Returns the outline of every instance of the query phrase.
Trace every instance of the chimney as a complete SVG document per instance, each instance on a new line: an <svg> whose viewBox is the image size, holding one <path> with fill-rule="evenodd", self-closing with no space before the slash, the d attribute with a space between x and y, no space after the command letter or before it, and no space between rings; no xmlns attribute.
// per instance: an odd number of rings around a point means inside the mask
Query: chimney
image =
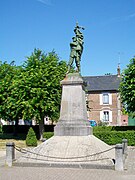
<svg viewBox="0 0 135 180"><path fill-rule="evenodd" d="M117 72L117 76L120 77L120 67L118 63Z"/></svg>

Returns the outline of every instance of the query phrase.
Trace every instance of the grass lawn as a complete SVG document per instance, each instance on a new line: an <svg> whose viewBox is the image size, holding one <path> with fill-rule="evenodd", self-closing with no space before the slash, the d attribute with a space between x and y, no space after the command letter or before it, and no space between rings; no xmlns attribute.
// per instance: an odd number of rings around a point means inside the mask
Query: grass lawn
<svg viewBox="0 0 135 180"><path fill-rule="evenodd" d="M14 142L15 144L16 145L22 148L26 148L27 147L25 141L26 140L22 140L8 139L3 139L5 140L1 139L0 140L0 150L5 150L6 148L6 143L9 142ZM41 141L38 141L38 145L42 143Z"/></svg>
<svg viewBox="0 0 135 180"><path fill-rule="evenodd" d="M0 134L0 150L5 150L6 148L6 143L9 142L14 142L15 144L16 145L22 148L23 148L27 147L25 141L26 137L24 135L20 134L19 133L17 137L15 137L11 134L4 134L4 136L1 132ZM41 144L41 141L38 141L38 144Z"/></svg>
<svg viewBox="0 0 135 180"><path fill-rule="evenodd" d="M15 144L16 145L22 148L26 147L25 140L21 140L9 139L0 139L0 150L5 150L6 148L6 143L9 142L14 142Z"/></svg>

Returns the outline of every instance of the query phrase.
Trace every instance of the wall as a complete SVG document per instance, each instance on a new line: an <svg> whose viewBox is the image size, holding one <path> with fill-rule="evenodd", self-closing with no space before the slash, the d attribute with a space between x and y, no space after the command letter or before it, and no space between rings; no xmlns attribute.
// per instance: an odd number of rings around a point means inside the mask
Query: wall
<svg viewBox="0 0 135 180"><path fill-rule="evenodd" d="M108 110L108 111L112 112L112 122L109 122L109 125L118 125L118 96L117 92L113 91L111 92L107 92L111 94L112 104L104 105L100 105L100 94L102 94L102 92L89 92L87 99L88 99L88 105L90 109L90 111L88 113L88 119L92 120L96 120L97 123L99 123L101 119L100 118L100 111L104 110ZM121 119L120 120L121 122Z"/></svg>

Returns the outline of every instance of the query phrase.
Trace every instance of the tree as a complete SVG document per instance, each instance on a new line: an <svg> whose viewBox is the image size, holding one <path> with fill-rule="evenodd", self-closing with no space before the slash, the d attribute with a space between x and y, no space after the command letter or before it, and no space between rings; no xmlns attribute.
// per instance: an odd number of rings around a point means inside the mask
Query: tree
<svg viewBox="0 0 135 180"><path fill-rule="evenodd" d="M22 110L20 108L20 103L16 97L17 95L18 97L18 93L16 93L16 96L13 96L15 89L13 87L14 82L16 78L17 78L21 68L14 65L13 64L13 63L8 64L7 62L2 63L1 61L0 66L0 117L4 119L5 120L11 121L15 121L15 124L17 127L19 118L20 117L22 116ZM16 131L16 129L18 128L15 128L15 130L14 134L18 133Z"/></svg>
<svg viewBox="0 0 135 180"><path fill-rule="evenodd" d="M15 120L17 125L18 118L29 119L35 118L39 123L40 135L40 139L44 138L43 137L44 127L44 117L47 116L53 119L58 118L59 114L60 107L61 91L60 81L64 78L67 70L67 65L65 61L60 61L57 55L54 51L47 54L44 54L40 49L35 49L31 56L29 56L25 62L22 67L10 66L6 64L9 68L10 72L9 70L5 77L2 73L1 77L0 86L3 88L0 88L0 102L2 102L0 105L0 115L6 120L10 119L11 120ZM0 69L6 65L2 64L2 67L0 65Z"/></svg>
<svg viewBox="0 0 135 180"><path fill-rule="evenodd" d="M32 127L31 126L26 137L26 145L29 146L37 146L37 140L36 135Z"/></svg>
<svg viewBox="0 0 135 180"><path fill-rule="evenodd" d="M124 106L124 107L128 113L132 113L134 117L135 115L135 57L130 60L130 64L128 65L127 66L127 67L123 72L121 81L120 86L120 91L122 102Z"/></svg>
<svg viewBox="0 0 135 180"><path fill-rule="evenodd" d="M42 51L38 49L35 49L31 56L27 58L23 66L23 70L19 76L17 80L15 80L14 85L14 89L16 89L16 93L14 90L14 94L18 93L20 95L19 99L21 102L20 106L21 106L22 111L23 119L29 119L36 118L36 119L39 123L40 139L44 138L43 137L44 127L44 118L45 116L49 116L51 118L58 117L58 113L60 109L61 89L60 82L64 77L67 70L67 66L65 61L60 61L56 53L52 52L47 54L42 53Z"/></svg>

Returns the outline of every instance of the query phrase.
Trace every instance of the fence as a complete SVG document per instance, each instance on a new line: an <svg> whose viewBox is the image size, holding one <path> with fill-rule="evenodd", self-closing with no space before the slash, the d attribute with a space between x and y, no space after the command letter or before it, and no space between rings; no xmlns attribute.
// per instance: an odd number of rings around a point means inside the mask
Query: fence
<svg viewBox="0 0 135 180"><path fill-rule="evenodd" d="M13 165L13 161L15 160L15 150L16 150L22 153L29 154L31 154L36 157L35 158L37 160L41 160L40 158L38 159L37 157L46 158L45 161L63 162L66 162L68 159L68 162L85 162L94 161L105 160L99 158L101 154L105 153L109 151L110 151L115 148L115 161L114 159L115 165L115 170L118 171L123 171L125 168L125 160L127 157L127 139L123 139L122 144L116 144L116 146L114 147L112 147L104 151L92 154L86 155L87 156L73 157L59 157L43 155L38 153L36 153L27 149L19 147L20 146L14 146L16 145L12 142L7 143L6 146L6 165L10 167ZM30 157L29 155L25 157L27 157L27 158L31 158ZM93 159L90 159L90 157L94 157ZM95 157L97 157L98 155L98 158ZM32 159L34 159L33 157ZM76 160L77 159L79 160ZM87 159L89 160L86 160Z"/></svg>

